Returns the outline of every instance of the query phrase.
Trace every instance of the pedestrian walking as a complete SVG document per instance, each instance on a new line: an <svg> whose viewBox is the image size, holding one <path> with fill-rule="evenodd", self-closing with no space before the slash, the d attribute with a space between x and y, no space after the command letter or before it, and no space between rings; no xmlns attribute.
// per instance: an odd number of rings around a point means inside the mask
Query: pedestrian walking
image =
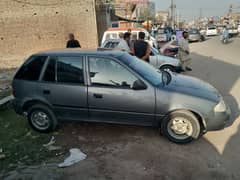
<svg viewBox="0 0 240 180"><path fill-rule="evenodd" d="M117 45L115 49L117 49L131 53L130 52L130 42L131 34L129 32L125 32L123 36L123 39L120 39L120 41L118 45Z"/></svg>
<svg viewBox="0 0 240 180"><path fill-rule="evenodd" d="M74 34L73 33L69 33L69 40L67 41L66 48L81 48L81 46L78 40L75 40Z"/></svg>
<svg viewBox="0 0 240 180"><path fill-rule="evenodd" d="M186 31L185 30L182 34L183 37L179 40L179 44L178 57L180 60L182 64L182 69L185 71L192 71L191 66L190 50L189 46L188 37L188 32Z"/></svg>
<svg viewBox="0 0 240 180"><path fill-rule="evenodd" d="M144 41L145 37L145 33L143 32L139 32L139 39L133 44L132 51L133 55L134 55L143 60L147 62L149 62L150 51L150 47L148 43Z"/></svg>

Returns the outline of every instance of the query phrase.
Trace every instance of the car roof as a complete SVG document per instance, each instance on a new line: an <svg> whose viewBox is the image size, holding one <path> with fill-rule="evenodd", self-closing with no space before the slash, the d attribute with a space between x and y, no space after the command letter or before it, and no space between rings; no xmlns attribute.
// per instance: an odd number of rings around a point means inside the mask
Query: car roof
<svg viewBox="0 0 240 180"><path fill-rule="evenodd" d="M50 50L39 52L32 55L37 56L42 56L40 55L50 56L75 56L82 55L105 56L109 56L117 58L125 54L127 52L119 51L108 51L90 50L83 50L79 48L71 48L66 49Z"/></svg>

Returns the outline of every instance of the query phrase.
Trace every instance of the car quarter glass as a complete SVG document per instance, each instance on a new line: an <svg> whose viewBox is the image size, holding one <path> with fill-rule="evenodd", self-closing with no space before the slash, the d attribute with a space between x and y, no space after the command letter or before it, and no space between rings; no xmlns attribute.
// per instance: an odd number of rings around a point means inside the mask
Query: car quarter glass
<svg viewBox="0 0 240 180"><path fill-rule="evenodd" d="M47 59L47 56L31 56L29 60L25 62L21 68L20 68L15 77L17 79L33 81L38 80L42 69L46 59Z"/></svg>

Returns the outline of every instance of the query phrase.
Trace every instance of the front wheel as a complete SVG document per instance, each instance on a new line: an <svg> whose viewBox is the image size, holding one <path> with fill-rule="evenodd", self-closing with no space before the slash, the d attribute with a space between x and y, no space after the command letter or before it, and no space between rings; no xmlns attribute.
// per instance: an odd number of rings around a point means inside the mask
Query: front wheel
<svg viewBox="0 0 240 180"><path fill-rule="evenodd" d="M194 140L198 138L201 132L200 127L198 120L194 114L188 111L182 110L181 111L177 111L173 112L170 114L162 121L161 126L161 133L171 141L175 143L182 144L189 143Z"/></svg>

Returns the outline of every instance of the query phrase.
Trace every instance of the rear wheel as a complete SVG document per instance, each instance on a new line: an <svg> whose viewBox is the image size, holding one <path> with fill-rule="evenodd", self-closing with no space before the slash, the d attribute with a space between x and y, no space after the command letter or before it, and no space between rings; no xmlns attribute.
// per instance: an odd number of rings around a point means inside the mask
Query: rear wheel
<svg viewBox="0 0 240 180"><path fill-rule="evenodd" d="M49 132L53 131L56 127L57 123L57 120L54 114L50 108L44 105L40 104L36 104L29 108L28 113L28 120L31 127L37 131L42 132Z"/></svg>
<svg viewBox="0 0 240 180"><path fill-rule="evenodd" d="M201 132L201 130L199 122L196 116L192 113L188 111L182 110L181 111L177 111L173 112L166 117L163 121L161 125L161 130L162 134L168 138L171 142L182 144L189 143L194 140L198 138Z"/></svg>

